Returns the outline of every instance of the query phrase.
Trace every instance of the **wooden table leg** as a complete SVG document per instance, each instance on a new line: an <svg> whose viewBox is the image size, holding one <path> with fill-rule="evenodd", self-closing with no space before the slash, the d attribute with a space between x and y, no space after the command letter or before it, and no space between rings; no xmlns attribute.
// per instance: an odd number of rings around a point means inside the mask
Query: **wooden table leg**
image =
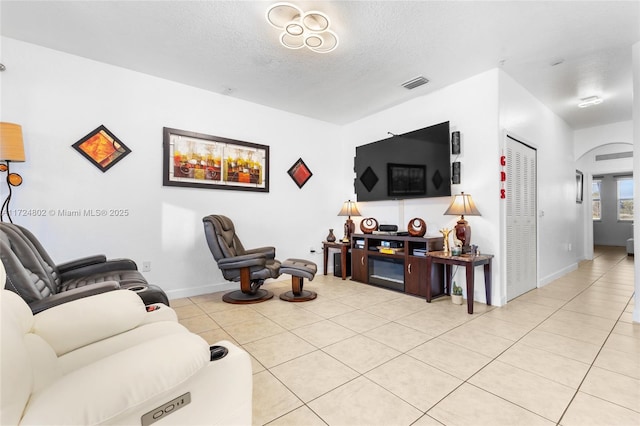
<svg viewBox="0 0 640 426"><path fill-rule="evenodd" d="M341 246L341 264L342 280L346 280L346 274L347 270L346 265L347 255L348 249L346 245Z"/></svg>
<svg viewBox="0 0 640 426"><path fill-rule="evenodd" d="M452 265L446 264L442 266L444 266L445 277L444 278L444 294L451 295L452 291L452 281L453 269Z"/></svg>
<svg viewBox="0 0 640 426"><path fill-rule="evenodd" d="M323 246L323 255L324 257L323 268L324 266L323 271L324 275L327 275L327 269L328 257L328 253L329 247L325 246Z"/></svg>
<svg viewBox="0 0 640 426"><path fill-rule="evenodd" d="M429 303L431 302L431 284L432 270L433 258L429 256L427 256L426 261L426 274L427 278L426 295L426 302Z"/></svg>
<svg viewBox="0 0 640 426"><path fill-rule="evenodd" d="M468 314L473 314L474 292L474 269L473 262L468 262L466 266L467 293L467 300Z"/></svg>
<svg viewBox="0 0 640 426"><path fill-rule="evenodd" d="M492 282L491 265L491 261L489 258L488 264L487 262L484 266L485 288L486 300L486 304L490 306L491 304L491 292Z"/></svg>

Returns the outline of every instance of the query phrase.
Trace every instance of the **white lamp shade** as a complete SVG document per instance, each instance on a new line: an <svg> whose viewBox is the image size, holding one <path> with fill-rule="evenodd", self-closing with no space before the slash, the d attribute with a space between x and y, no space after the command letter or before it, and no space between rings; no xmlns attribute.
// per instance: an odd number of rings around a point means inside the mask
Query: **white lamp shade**
<svg viewBox="0 0 640 426"><path fill-rule="evenodd" d="M450 205L444 214L446 215L465 216L463 215L477 216L481 215L476 206L473 200L469 194L465 194L463 193L455 195Z"/></svg>
<svg viewBox="0 0 640 426"><path fill-rule="evenodd" d="M338 216L361 216L361 214L358 209L356 203L349 200L344 203L342 208L338 214Z"/></svg>

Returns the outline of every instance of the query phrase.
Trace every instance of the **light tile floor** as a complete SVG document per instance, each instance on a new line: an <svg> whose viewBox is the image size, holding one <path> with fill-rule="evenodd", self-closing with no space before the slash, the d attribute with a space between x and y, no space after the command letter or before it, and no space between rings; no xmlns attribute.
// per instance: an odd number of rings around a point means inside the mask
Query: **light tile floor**
<svg viewBox="0 0 640 426"><path fill-rule="evenodd" d="M287 303L276 297L291 288L288 276L264 285L276 295L271 301L253 305L232 305L221 302L222 292L171 301L182 323L211 343L227 338L251 353L254 373L253 416L254 425L579 425L640 425L640 324L632 324L633 290L633 258L628 258L622 248L596 247L595 260L581 263L578 269L543 287L529 292L498 309L475 302L474 315L467 315L465 306L452 305L447 297L428 304L422 299L334 277L319 275L304 287L318 292L318 299L303 303Z"/></svg>

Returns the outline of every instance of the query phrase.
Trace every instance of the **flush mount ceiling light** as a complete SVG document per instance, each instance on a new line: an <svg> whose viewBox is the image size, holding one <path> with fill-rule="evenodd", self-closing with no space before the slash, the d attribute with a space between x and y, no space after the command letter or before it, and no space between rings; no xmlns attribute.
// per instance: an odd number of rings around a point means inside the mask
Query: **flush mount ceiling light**
<svg viewBox="0 0 640 426"><path fill-rule="evenodd" d="M327 53L334 50L338 45L338 37L333 31L329 30L330 22L328 16L321 12L317 11L304 12L299 8L292 4L288 3L276 3L269 7L266 13L266 20L274 27L283 31L280 36L280 41L282 45L290 49L298 49L306 47L315 52L322 53Z"/></svg>
<svg viewBox="0 0 640 426"><path fill-rule="evenodd" d="M585 98L581 99L581 101L578 105L578 107L583 108L589 107L595 105L597 105L603 102L603 99L597 96L592 96Z"/></svg>
<svg viewBox="0 0 640 426"><path fill-rule="evenodd" d="M426 77L422 76L419 76L403 83L402 82L402 87L403 87L410 90L420 86L428 83L429 81Z"/></svg>

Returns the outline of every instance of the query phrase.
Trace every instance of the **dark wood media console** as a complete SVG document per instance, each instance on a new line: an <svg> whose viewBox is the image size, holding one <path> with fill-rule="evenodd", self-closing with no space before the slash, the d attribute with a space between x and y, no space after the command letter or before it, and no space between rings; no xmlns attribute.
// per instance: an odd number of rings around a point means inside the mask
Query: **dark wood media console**
<svg viewBox="0 0 640 426"><path fill-rule="evenodd" d="M352 281L353 280L427 298L427 285L431 287L430 297L436 297L444 293L443 285L444 271L443 265L433 265L431 272L431 277L427 277L427 263L426 252L443 250L443 237L419 237L373 234L352 234L351 239Z"/></svg>

